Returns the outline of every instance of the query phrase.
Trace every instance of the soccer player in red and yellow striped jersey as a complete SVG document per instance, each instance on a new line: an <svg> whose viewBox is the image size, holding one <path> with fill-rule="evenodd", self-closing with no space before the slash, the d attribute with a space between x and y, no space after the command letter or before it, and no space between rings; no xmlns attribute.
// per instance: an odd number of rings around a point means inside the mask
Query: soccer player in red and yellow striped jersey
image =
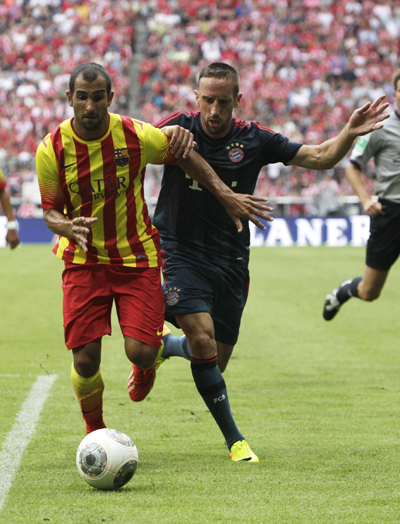
<svg viewBox="0 0 400 524"><path fill-rule="evenodd" d="M242 228L240 218L246 218L261 226L255 215L265 219L265 208L260 199L247 195L237 195L227 187L204 160L191 149L192 134L179 128L166 131L172 138L171 143L164 133L143 122L108 112L113 96L110 77L106 69L96 63L86 63L77 67L71 75L67 98L75 117L62 123L41 142L37 152L37 169L46 225L61 238L53 251L66 262L63 274L63 309L66 346L73 351L72 380L86 424L87 433L103 427L102 400L104 385L100 371L102 335L111 334L110 312L114 301L125 342L125 350L135 373L130 395L133 400L143 400L154 381L156 360L160 350L164 316L164 306L159 267L161 263L158 230L151 224L143 192L143 182L146 164L178 163L188 174L213 193L224 206L240 232Z"/></svg>
<svg viewBox="0 0 400 524"><path fill-rule="evenodd" d="M92 224L86 252L75 239L62 237L54 249L56 255L66 261L78 264L99 263L121 264L132 267L159 267L160 263L158 231L151 223L143 193L143 184L146 164L176 163L177 159L171 155L167 138L162 132L146 123L115 114L110 114L106 133L97 139L85 140L77 135L70 120L65 121L42 141L37 152L37 166L43 209L65 209L67 218L89 217L98 219Z"/></svg>
<svg viewBox="0 0 400 524"><path fill-rule="evenodd" d="M8 195L6 189L7 184L1 169L0 170L0 203L4 213L7 218L7 228L6 241L10 246L13 250L20 242L20 241L17 229L17 224L14 217L14 212Z"/></svg>

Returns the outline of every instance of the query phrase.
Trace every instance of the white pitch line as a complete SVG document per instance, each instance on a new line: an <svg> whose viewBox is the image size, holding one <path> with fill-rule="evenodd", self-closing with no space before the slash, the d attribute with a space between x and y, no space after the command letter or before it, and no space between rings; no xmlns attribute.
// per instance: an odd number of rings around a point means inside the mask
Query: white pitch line
<svg viewBox="0 0 400 524"><path fill-rule="evenodd" d="M17 416L14 424L4 441L0 455L0 512L9 490L11 487L13 478L19 466L22 457L34 432L42 409L57 375L40 375L37 379Z"/></svg>
<svg viewBox="0 0 400 524"><path fill-rule="evenodd" d="M37 374L22 374L0 374L0 378L20 378L21 376L28 377L37 377Z"/></svg>

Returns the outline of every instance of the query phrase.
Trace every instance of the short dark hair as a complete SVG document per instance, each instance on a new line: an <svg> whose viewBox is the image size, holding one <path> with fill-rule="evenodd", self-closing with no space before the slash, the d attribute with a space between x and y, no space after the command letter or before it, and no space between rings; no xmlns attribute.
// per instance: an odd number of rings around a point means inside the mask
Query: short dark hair
<svg viewBox="0 0 400 524"><path fill-rule="evenodd" d="M220 62L213 62L202 69L199 76L199 83L202 78L231 78L233 85L233 92L235 98L238 95L239 91L239 76L237 70L233 67L228 64Z"/></svg>
<svg viewBox="0 0 400 524"><path fill-rule="evenodd" d="M69 89L72 94L74 93L74 87L75 81L78 75L82 73L84 80L89 81L93 81L97 79L98 75L102 75L105 79L107 84L107 94L109 94L111 90L111 79L110 75L106 69L102 65L92 62L88 62L79 65L74 69L70 77L69 84Z"/></svg>
<svg viewBox="0 0 400 524"><path fill-rule="evenodd" d="M400 70L397 70L394 74L392 78L392 84L394 88L395 92L397 89L397 84L400 79Z"/></svg>

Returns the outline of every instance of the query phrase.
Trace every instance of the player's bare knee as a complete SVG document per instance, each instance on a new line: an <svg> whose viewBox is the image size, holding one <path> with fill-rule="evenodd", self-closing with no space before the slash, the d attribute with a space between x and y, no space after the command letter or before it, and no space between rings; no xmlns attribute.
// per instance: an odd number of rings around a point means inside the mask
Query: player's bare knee
<svg viewBox="0 0 400 524"><path fill-rule="evenodd" d="M158 351L157 349L159 348L154 348L148 349L151 347L147 346L145 350L139 355L137 356L135 364L140 368L143 369L148 369L152 367L155 363L157 356Z"/></svg>
<svg viewBox="0 0 400 524"><path fill-rule="evenodd" d="M98 372L100 365L101 357L101 353L100 346L96 345L96 340L95 342L76 348L72 350L73 354L73 360L75 369L77 373L81 376L85 378L89 378L93 376Z"/></svg>
<svg viewBox="0 0 400 524"><path fill-rule="evenodd" d="M158 348L145 344L133 339L127 338L125 341L125 348L126 354L129 360L141 369L147 369L151 368L154 364L157 357L158 352Z"/></svg>
<svg viewBox="0 0 400 524"><path fill-rule="evenodd" d="M81 376L85 378L89 378L93 376L98 372L100 364L99 360L91 358L91 356L87 354L81 354L77 353L79 354L74 355L74 367L77 373Z"/></svg>
<svg viewBox="0 0 400 524"><path fill-rule="evenodd" d="M207 332L201 332L194 335L187 336L192 353L195 358L210 358L216 354L216 342L214 338L210 336Z"/></svg>
<svg viewBox="0 0 400 524"><path fill-rule="evenodd" d="M222 374L224 372L227 366L227 362L223 361L218 361L218 366Z"/></svg>

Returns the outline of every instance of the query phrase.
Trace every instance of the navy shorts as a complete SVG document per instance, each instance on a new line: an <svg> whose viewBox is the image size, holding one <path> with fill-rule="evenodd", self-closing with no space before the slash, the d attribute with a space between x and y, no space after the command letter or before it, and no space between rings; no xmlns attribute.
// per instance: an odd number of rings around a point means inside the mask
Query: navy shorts
<svg viewBox="0 0 400 524"><path fill-rule="evenodd" d="M366 265L374 269L388 271L400 255L400 204L384 199L378 199L382 204L384 215L375 215L371 217L370 228L370 236L367 244Z"/></svg>
<svg viewBox="0 0 400 524"><path fill-rule="evenodd" d="M165 306L166 310L165 317L167 321L178 327L175 316L204 312L209 312L213 319L216 340L230 345L235 345L238 338L242 313L247 300L249 281L249 272L247 267L240 267L218 266L205 260L198 258L195 255L169 249L162 252L164 281L163 285Z"/></svg>

